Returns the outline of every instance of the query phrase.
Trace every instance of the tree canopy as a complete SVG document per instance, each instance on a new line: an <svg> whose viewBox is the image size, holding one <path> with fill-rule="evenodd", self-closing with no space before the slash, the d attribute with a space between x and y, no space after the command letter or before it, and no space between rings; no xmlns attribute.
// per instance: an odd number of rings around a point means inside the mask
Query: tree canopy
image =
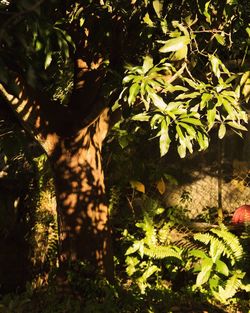
<svg viewBox="0 0 250 313"><path fill-rule="evenodd" d="M17 73L34 89L47 94L53 100L58 100L65 106L68 102L77 74L73 67L73 59L84 51L84 63L79 66L90 68L93 77L102 76L100 90L107 104L114 110L121 108L123 115L137 121L149 122L153 136L159 137L161 155L167 154L170 142L174 142L181 157L186 155L187 149L191 154L195 145L201 150L206 149L209 142L209 132L215 125L218 129L218 137L223 138L227 129L231 129L239 133L245 129L244 124L248 119L242 109L249 97L249 10L247 2L229 1L180 1L176 2L156 0L152 1L81 1L61 3L57 1L46 2L40 1L1 1L1 79L3 86L7 85L14 94L18 91L12 76ZM92 108L86 108L84 114L88 115ZM85 97L95 97L88 92Z"/></svg>

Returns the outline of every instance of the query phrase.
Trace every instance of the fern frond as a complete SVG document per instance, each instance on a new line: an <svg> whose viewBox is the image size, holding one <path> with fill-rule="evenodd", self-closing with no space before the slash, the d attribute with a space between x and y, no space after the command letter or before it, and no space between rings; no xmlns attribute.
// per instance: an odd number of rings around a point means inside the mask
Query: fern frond
<svg viewBox="0 0 250 313"><path fill-rule="evenodd" d="M231 263L234 264L235 262L235 257L232 251L224 241L220 238L216 237L213 235L208 233L204 234L203 233L199 233L194 235L194 239L199 241L205 244L206 245L210 244L210 253L212 258L217 258L215 257L221 254L225 255L227 258L231 259Z"/></svg>
<svg viewBox="0 0 250 313"><path fill-rule="evenodd" d="M222 239L224 243L227 247L227 249L231 251L230 256L232 256L236 259L234 260L239 260L243 257L244 253L243 248L237 236L229 232L226 228L221 228L223 229L211 229L211 233L212 232Z"/></svg>
<svg viewBox="0 0 250 313"><path fill-rule="evenodd" d="M233 297L240 288L242 284L242 279L244 275L243 273L239 272L235 272L226 282L225 288L224 289L221 285L219 288L219 294L221 298L225 301Z"/></svg>
<svg viewBox="0 0 250 313"><path fill-rule="evenodd" d="M215 238L212 236L210 235L212 234L206 233L198 233L194 235L194 240L197 240L206 245L207 245L211 242L211 238Z"/></svg>
<svg viewBox="0 0 250 313"><path fill-rule="evenodd" d="M150 257L157 259L162 259L170 257L178 258L176 259L182 260L181 255L181 251L180 249L176 249L176 247L167 246L163 246L157 245L159 246L152 246L148 247L144 246L144 254Z"/></svg>

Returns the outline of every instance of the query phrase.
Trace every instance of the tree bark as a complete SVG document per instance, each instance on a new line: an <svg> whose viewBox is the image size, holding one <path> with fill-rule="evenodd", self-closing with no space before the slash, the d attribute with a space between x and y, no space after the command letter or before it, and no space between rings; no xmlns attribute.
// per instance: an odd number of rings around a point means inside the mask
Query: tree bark
<svg viewBox="0 0 250 313"><path fill-rule="evenodd" d="M108 208L105 195L104 176L102 166L101 152L102 144L108 129L108 111L107 108L93 124L82 129L75 135L68 137L61 138L50 158L54 171L60 221L60 261L62 266L70 261L87 261L97 268L102 270L107 278L112 281L114 273L113 268L113 260L108 212Z"/></svg>

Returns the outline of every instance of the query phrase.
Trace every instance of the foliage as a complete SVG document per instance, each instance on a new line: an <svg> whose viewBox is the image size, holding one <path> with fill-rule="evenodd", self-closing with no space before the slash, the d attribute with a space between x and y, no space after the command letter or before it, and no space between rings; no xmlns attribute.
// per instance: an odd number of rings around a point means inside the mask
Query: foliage
<svg viewBox="0 0 250 313"><path fill-rule="evenodd" d="M34 224L31 230L30 241L32 248L31 260L36 272L43 276L44 272L48 271L56 266L58 262L58 231L55 194L51 170L48 163L48 160L45 154L42 154L33 159L37 169L37 173L38 187L36 191L36 208L33 216Z"/></svg>
<svg viewBox="0 0 250 313"><path fill-rule="evenodd" d="M27 263L21 266L28 266L29 277L23 278L24 280L33 279L35 284L43 281L48 271L56 265L58 256L58 237L56 207L55 197L53 191L53 184L49 168L47 159L38 146L32 142L27 135L16 122L8 110L4 109L5 104L2 103L3 108L1 112L0 142L1 160L1 171L2 175L0 185L1 195L1 202L0 211L1 215L0 224L0 230L3 252L6 245L15 250L15 245L19 245L16 260L12 263L5 265L4 255L1 259L1 263L5 271L7 267L13 266L13 277L18 275L15 268L19 268L18 262L22 262L23 254L28 259ZM1 288L14 282L6 282L4 273L1 273ZM8 259L10 252L7 252L5 256L6 260ZM17 277L14 279L18 281Z"/></svg>
<svg viewBox="0 0 250 313"><path fill-rule="evenodd" d="M248 68L249 45L249 20L246 13L249 5L244 5L234 1L225 1L221 4L214 1L166 3L162 0L146 1L87 1L62 4L55 0L50 3L43 1L38 2L23 0L16 3L12 1L2 2L0 10L3 19L0 37L3 43L0 50L2 74L1 81L5 84L13 85L11 76L13 71L20 70L25 79L32 87L49 91L51 97L66 104L72 87L73 74L72 61L73 51L78 43L79 32L83 28L89 29L88 44L93 54L93 59L98 58L98 53L102 55L102 67L107 75L102 92L115 111L119 106L125 112L130 107L130 119L149 123L152 137L159 137L160 152L162 156L167 153L171 142L175 142L180 156L185 158L186 152L192 153L197 144L200 151L206 149L209 143L209 132L213 127L217 128L219 138L223 138L227 130L231 129L239 134L246 129L244 125L248 120L242 105L249 100L249 74ZM112 100L119 94L115 106ZM95 37L91 34L95 26ZM18 46L20 53L15 55Z"/></svg>
<svg viewBox="0 0 250 313"><path fill-rule="evenodd" d="M193 256L199 260L194 269L198 273L194 287L203 289L207 283L212 294L218 301L225 302L236 294L236 292L240 290L243 284L242 281L245 275L237 265L243 257L243 249L238 238L224 227L220 229L211 229L210 233L199 233L194 235L194 239L208 246L209 250L205 252L200 249L194 249L189 252L189 256ZM202 292L205 292L204 288Z"/></svg>
<svg viewBox="0 0 250 313"><path fill-rule="evenodd" d="M197 233L193 234L193 241L187 229L178 227L178 219L175 222L165 221L163 209L156 210L152 205L151 209L154 213L149 216L148 211L144 211L143 220L136 224L138 228L143 230L143 235L137 231L135 235L129 234L126 229L124 232L125 239L131 243L126 252L126 270L128 275L134 278L142 293L148 293L150 289L164 288L171 289L172 284L175 284L175 272L182 276L182 281L179 288L187 288L195 278L192 273L196 275L196 281L193 285L193 292L199 291L202 295L206 297L212 302L216 300L220 303L228 303L239 291L248 290L249 286L246 281L244 282L245 273L241 262L245 253L238 237L228 231L225 227L212 229L207 233ZM169 283L162 284L166 278ZM188 240L191 244L183 243ZM158 217L158 222L154 219Z"/></svg>
<svg viewBox="0 0 250 313"><path fill-rule="evenodd" d="M6 297L1 300L0 311L57 312L163 312L172 307L165 299L174 299L200 297L207 303L216 300L226 303L248 297L249 287L249 274L246 270L244 250L238 238L223 228L216 228L206 233L192 233L190 229L180 225L183 216L177 208L165 208L159 197L163 196L168 182L175 179L166 173L163 161L159 159L155 143L145 144L145 138L159 138L160 155L164 157L174 145L182 158L196 150L204 150L208 147L213 128L221 140L229 129L239 134L246 130L247 115L250 93L249 50L250 36L249 1L194 1L132 0L69 1L1 0L0 5L1 28L0 33L0 84L14 94L19 94L13 78L18 73L35 93L43 91L54 101L59 101L62 108L68 106L75 78L73 62L76 50L83 42L89 48L88 62L93 72L98 61L104 78L100 92L113 113L121 112L122 117L113 129L107 141L106 173L112 170L107 179L111 197L110 211L113 225L118 226L114 231L117 273L117 281L125 290L116 289L87 271L83 263L67 272L72 294L63 302L61 294L54 294L43 281L43 286L50 292L44 296L42 288L40 302L36 304L36 291L30 295ZM35 223L29 232L38 252L32 254L34 264L41 268L43 263L50 266L55 266L58 233L54 205L54 189L48 168L47 159L39 153L30 158L36 177L34 183L37 189L27 201L38 204L28 217ZM7 131L1 123L1 174L12 177L18 172L24 180L23 170L16 166L17 155L24 160L24 153L19 148L24 132L15 130L16 136L2 136ZM5 235L11 232L14 219L12 215L5 225L1 219L0 230ZM12 193L11 208L0 208L6 216L15 209L16 194ZM40 285L33 286L38 292ZM152 197L152 190L158 195ZM33 187L29 185L27 194ZM44 310L44 300L47 306Z"/></svg>

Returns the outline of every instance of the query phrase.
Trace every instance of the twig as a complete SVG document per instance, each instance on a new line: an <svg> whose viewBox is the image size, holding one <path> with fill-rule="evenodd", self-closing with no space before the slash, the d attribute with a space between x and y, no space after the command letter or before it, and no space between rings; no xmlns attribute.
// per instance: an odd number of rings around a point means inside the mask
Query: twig
<svg viewBox="0 0 250 313"><path fill-rule="evenodd" d="M171 84L171 83L177 79L184 71L184 70L187 66L187 64L185 61L182 65L182 66L171 78L167 80L167 83Z"/></svg>
<svg viewBox="0 0 250 313"><path fill-rule="evenodd" d="M191 32L195 33L210 33L214 34L218 33L222 33L228 36L230 36L230 34L226 33L225 32L221 30L217 30L213 29L214 30L202 30L198 31L200 30L194 31Z"/></svg>

